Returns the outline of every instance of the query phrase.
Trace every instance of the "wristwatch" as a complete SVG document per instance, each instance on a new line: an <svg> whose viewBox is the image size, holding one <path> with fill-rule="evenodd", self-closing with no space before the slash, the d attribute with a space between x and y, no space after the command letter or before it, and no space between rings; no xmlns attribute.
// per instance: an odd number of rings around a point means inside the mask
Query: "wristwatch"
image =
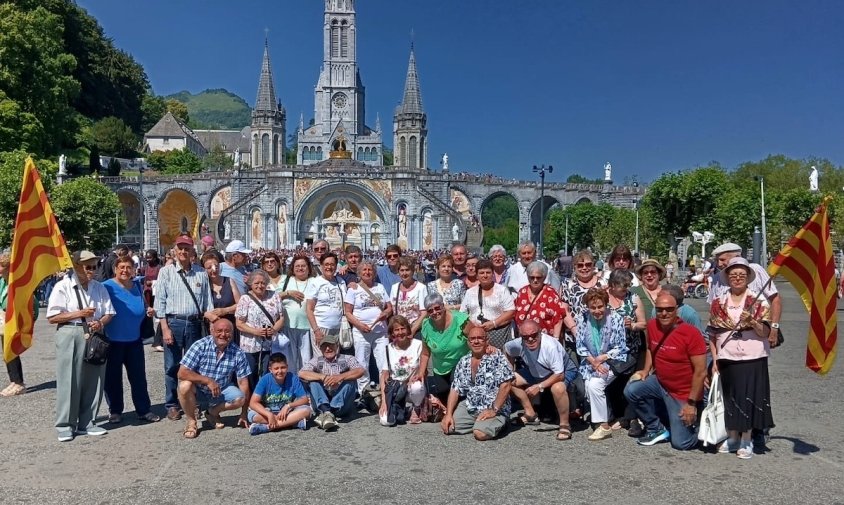
<svg viewBox="0 0 844 505"><path fill-rule="evenodd" d="M545 388L541 385L538 385L538 388L540 393L544 393Z"/></svg>
<svg viewBox="0 0 844 505"><path fill-rule="evenodd" d="M776 323L771 323L770 327L774 329L778 329L780 328L780 324L775 322Z"/></svg>

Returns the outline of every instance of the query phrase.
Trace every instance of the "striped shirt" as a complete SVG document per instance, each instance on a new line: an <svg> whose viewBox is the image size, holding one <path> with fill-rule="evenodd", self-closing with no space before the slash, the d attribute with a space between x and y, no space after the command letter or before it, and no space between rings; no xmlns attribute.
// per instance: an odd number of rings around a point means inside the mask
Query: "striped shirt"
<svg viewBox="0 0 844 505"><path fill-rule="evenodd" d="M217 357L217 348L213 336L209 335L195 342L187 351L181 361L181 365L199 374L212 379L218 384L221 390L232 384L231 377L233 371L239 379L247 378L251 373L251 369L244 352L234 343L230 342L219 359ZM207 393L211 393L207 386L200 383L199 387Z"/></svg>
<svg viewBox="0 0 844 505"><path fill-rule="evenodd" d="M192 264L189 271L185 271L178 262L164 267L159 272L155 290L156 292L154 307L157 317L162 318L166 315L175 315L184 317L197 315L197 307L180 276L180 272L185 272L186 279L203 313L213 309L210 284L208 276L202 267Z"/></svg>
<svg viewBox="0 0 844 505"><path fill-rule="evenodd" d="M83 289L79 284L75 272L67 275L55 285L49 298L46 316L50 317L67 312L74 312L92 306L95 310L92 320L88 318L88 322L97 321L107 314L115 314L108 292L102 284L94 280L88 281L87 289ZM78 286L83 307L79 307L78 299L74 288ZM83 323L82 319L75 319L69 322Z"/></svg>
<svg viewBox="0 0 844 505"><path fill-rule="evenodd" d="M321 355L312 359L301 368L301 371L310 371L330 376L333 375L339 375L348 371L358 369L362 367L354 356L339 354L331 362Z"/></svg>

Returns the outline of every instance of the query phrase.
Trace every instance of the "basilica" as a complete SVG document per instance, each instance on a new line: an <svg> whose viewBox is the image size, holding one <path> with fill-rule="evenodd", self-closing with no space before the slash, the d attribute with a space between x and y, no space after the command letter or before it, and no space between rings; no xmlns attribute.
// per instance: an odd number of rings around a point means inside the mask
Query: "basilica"
<svg viewBox="0 0 844 505"><path fill-rule="evenodd" d="M518 181L451 171L445 156L440 170L428 169L427 115L424 110L414 51L411 46L402 100L392 116L394 158L391 166L384 166L384 145L380 117L372 127L365 123L365 89L357 59L357 22L354 0L326 0L323 19L323 57L314 93L314 121L307 126L301 116L297 125L296 165L285 164L287 112L276 94L268 45L265 44L251 124L239 130L192 130L168 113L144 136L145 151L187 148L201 156L218 146L232 157L232 170L177 176L147 174L143 177L116 177L103 179L120 197L128 224L122 239L144 248L169 249L178 234L187 232L219 246L232 239L242 239L254 249L294 248L324 237L334 248L353 243L365 249L380 249L393 242L405 249L429 250L447 247L456 242L478 247L483 237L482 208L491 198L507 194L518 202L521 239L536 237L542 210L585 202L607 201L616 205L632 205L640 196L641 189L614 186L609 175L602 185L545 184L543 197L536 181Z"/></svg>

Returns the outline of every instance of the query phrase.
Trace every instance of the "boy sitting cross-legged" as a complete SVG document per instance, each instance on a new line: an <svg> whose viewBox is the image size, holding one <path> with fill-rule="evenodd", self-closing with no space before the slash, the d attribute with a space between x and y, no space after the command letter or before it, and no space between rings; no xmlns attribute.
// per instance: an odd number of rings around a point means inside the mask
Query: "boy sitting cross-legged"
<svg viewBox="0 0 844 505"><path fill-rule="evenodd" d="M250 423L249 432L253 435L290 428L296 426L303 430L307 428L307 421L311 414L310 400L298 376L288 372L287 358L281 353L273 353L269 358L269 372L260 378L251 397L248 414L248 419Z"/></svg>

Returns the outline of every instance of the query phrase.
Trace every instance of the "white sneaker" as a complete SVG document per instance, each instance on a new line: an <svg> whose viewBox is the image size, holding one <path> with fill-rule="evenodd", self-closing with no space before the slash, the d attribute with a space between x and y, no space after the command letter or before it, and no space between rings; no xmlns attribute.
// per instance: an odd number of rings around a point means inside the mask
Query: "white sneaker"
<svg viewBox="0 0 844 505"><path fill-rule="evenodd" d="M326 431L332 430L338 427L335 416L331 412L327 412L322 415L324 415L324 419L322 424L322 428Z"/></svg>
<svg viewBox="0 0 844 505"><path fill-rule="evenodd" d="M63 442L72 441L74 437L73 432L70 428L58 428L57 433L59 442Z"/></svg>
<svg viewBox="0 0 844 505"><path fill-rule="evenodd" d="M100 436L105 435L109 432L107 430L101 427L95 425L91 425L84 430L80 430L76 432L77 435L82 436Z"/></svg>

